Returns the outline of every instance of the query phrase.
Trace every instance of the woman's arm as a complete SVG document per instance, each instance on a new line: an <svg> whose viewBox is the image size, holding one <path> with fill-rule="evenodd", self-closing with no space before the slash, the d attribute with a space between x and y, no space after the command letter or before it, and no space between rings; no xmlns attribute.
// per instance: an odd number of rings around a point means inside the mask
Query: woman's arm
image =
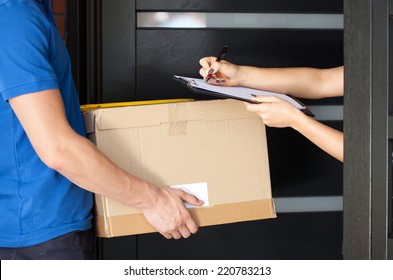
<svg viewBox="0 0 393 280"><path fill-rule="evenodd" d="M280 127L291 127L296 130L307 138L320 148L337 159L343 162L343 133L325 125L307 116L288 102L278 97L256 97L255 100L262 102L261 104L256 104L246 103L247 110L257 113L262 119L267 126L282 128Z"/></svg>
<svg viewBox="0 0 393 280"><path fill-rule="evenodd" d="M314 99L341 96L343 95L343 66L328 69L306 68L301 67L297 68L260 68L245 66L240 66L239 68L238 75L239 85L247 87L260 89L288 94L301 98Z"/></svg>
<svg viewBox="0 0 393 280"><path fill-rule="evenodd" d="M323 69L304 67L282 68L263 68L248 66L239 66L226 61L215 62L216 57L204 57L199 62L202 67L199 72L205 78L210 68L214 69L214 73L213 78L209 80L210 84L225 86L242 86L270 91L288 94L301 98L314 99L339 96L343 96L343 78L344 80L343 66L327 69Z"/></svg>

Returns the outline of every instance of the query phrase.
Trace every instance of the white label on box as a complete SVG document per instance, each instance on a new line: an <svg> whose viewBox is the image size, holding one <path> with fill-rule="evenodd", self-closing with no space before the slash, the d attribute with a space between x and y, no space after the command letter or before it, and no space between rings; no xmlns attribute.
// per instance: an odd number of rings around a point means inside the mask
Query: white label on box
<svg viewBox="0 0 393 280"><path fill-rule="evenodd" d="M204 183L194 183L190 184L174 185L169 187L176 189L180 189L186 192L195 196L204 202L204 204L200 207L204 207L209 206L208 193L207 182L202 182ZM185 203L186 208L195 208L199 206L194 206L188 203Z"/></svg>

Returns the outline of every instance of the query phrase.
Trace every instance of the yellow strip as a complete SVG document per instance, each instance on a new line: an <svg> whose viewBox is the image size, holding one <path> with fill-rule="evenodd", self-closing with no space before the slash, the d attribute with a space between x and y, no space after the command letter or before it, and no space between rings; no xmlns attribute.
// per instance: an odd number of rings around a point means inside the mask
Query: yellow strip
<svg viewBox="0 0 393 280"><path fill-rule="evenodd" d="M148 105L159 104L172 103L185 102L194 101L194 99L165 99L163 100L153 100L139 101L123 102L107 103L95 104L91 104L81 105L80 107L82 112L85 112L97 109L106 108L120 107L129 106Z"/></svg>

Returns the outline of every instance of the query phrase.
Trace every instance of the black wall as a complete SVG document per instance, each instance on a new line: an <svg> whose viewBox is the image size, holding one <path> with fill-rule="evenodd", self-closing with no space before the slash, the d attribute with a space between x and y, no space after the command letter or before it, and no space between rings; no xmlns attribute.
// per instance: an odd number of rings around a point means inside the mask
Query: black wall
<svg viewBox="0 0 393 280"><path fill-rule="evenodd" d="M100 5L100 55L97 66L100 74L95 82L99 92L95 100L101 102L177 98L206 99L178 86L170 79L173 74L198 77L199 66L198 61L202 56L215 55L225 43L230 47L226 59L238 64L271 67L305 66L325 68L343 65L343 31L322 29L267 29L211 28L193 29L137 28L136 23L137 12L159 11L186 12L299 13L342 14L342 0L245 0L241 1L233 0L187 1L179 0L163 1L155 0L101 0ZM342 211L334 212L278 213L278 219L202 228L198 234L186 240L167 240L157 234L149 234L100 240L100 256L106 259L342 259ZM342 196L342 164L324 153L293 130L268 128L268 141L273 197L285 197ZM305 104L315 106L342 105L342 98L319 100L303 100ZM342 131L342 120L320 120Z"/></svg>

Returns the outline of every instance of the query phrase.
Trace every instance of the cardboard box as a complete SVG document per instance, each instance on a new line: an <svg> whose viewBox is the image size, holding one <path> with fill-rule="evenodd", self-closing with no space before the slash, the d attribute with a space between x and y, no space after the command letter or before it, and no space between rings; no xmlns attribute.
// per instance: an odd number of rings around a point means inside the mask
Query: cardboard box
<svg viewBox="0 0 393 280"><path fill-rule="evenodd" d="M153 183L158 186L167 186L197 183L207 183L209 206L189 209L191 214L199 226L206 226L270 218L276 217L271 190L265 127L260 118L254 113L248 112L242 102L231 100L214 100L122 107L93 110L83 113L88 137L113 161L131 174ZM147 223L141 211L103 196L96 195L96 228L100 237L111 237L155 232L154 228Z"/></svg>

